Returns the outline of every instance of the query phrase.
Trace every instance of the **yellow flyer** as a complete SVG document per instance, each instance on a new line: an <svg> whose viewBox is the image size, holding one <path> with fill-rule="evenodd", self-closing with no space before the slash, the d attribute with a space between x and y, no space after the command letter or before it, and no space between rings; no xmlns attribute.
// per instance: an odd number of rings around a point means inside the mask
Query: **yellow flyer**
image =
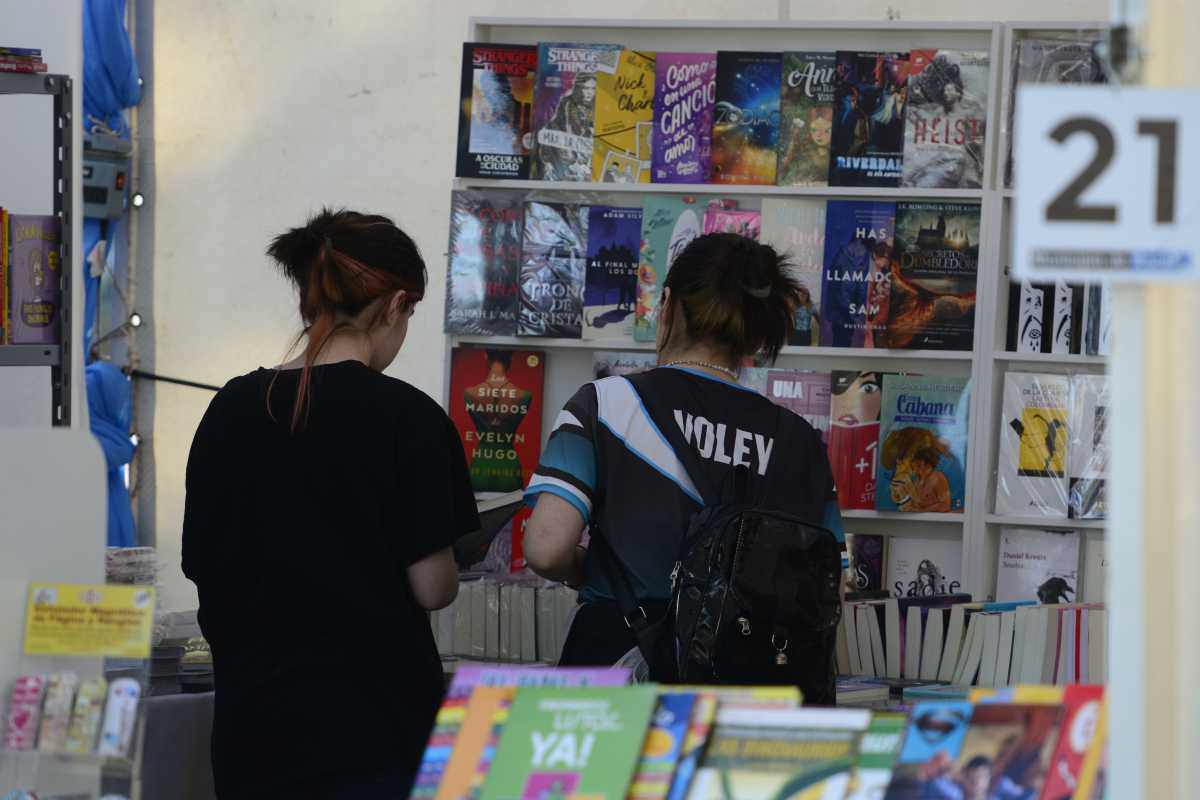
<svg viewBox="0 0 1200 800"><path fill-rule="evenodd" d="M30 586L25 630L24 651L26 655L133 658L149 658L151 634L155 604L155 589L141 586L35 583Z"/></svg>

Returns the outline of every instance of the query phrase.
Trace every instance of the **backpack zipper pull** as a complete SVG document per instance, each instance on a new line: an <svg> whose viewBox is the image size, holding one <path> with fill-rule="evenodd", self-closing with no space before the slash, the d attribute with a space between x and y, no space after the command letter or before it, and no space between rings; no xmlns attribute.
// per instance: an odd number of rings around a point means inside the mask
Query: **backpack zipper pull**
<svg viewBox="0 0 1200 800"><path fill-rule="evenodd" d="M675 592L678 575L681 567L681 561L676 561L670 575L670 586L672 595Z"/></svg>
<svg viewBox="0 0 1200 800"><path fill-rule="evenodd" d="M741 628L741 634L744 636L751 636L751 627L750 622L746 617L742 616L737 619L737 622Z"/></svg>

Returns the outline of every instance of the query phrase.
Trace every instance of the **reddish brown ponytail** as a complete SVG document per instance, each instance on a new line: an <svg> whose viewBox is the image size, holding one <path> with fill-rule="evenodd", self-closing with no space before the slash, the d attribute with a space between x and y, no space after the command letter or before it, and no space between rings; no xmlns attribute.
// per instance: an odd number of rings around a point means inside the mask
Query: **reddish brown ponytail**
<svg viewBox="0 0 1200 800"><path fill-rule="evenodd" d="M338 317L356 316L377 300L402 290L408 293L408 303L413 304L423 297L427 279L425 264L414 242L388 218L349 211L324 209L304 226L292 229L274 238L267 251L299 289L299 311L305 327L298 340L307 336L303 368L292 413L291 430L299 430L311 404L311 366L334 333L349 324ZM371 327L379 323L387 305L380 305L379 316L369 322ZM269 388L267 403L271 413Z"/></svg>

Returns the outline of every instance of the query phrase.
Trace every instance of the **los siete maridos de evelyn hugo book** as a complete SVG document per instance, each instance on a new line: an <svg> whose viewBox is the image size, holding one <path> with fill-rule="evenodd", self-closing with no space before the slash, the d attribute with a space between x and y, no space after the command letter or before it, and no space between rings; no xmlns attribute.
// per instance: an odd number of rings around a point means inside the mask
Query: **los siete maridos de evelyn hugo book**
<svg viewBox="0 0 1200 800"><path fill-rule="evenodd" d="M829 156L833 119L834 81L837 56L831 52L788 52L783 54L783 81L781 97L781 129L777 180L779 185L823 186L828 184Z"/></svg>
<svg viewBox="0 0 1200 800"><path fill-rule="evenodd" d="M584 295L582 339L632 338L636 305L638 261L642 223L642 209L601 206L591 206L589 211L587 263Z"/></svg>
<svg viewBox="0 0 1200 800"><path fill-rule="evenodd" d="M518 322L518 335L577 339L581 337L583 294L586 270L588 207L574 204L526 202L524 214L523 259L520 275L520 306Z"/></svg>
<svg viewBox="0 0 1200 800"><path fill-rule="evenodd" d="M831 377L829 456L840 504L843 509L875 510L883 374L878 372L834 371Z"/></svg>
<svg viewBox="0 0 1200 800"><path fill-rule="evenodd" d="M774 247L778 253L786 256L792 267L792 277L801 284L801 301L794 313L793 332L787 344L798 346L815 346L820 344L820 313L822 290L823 262L826 231L826 201L813 198L784 199L780 198L765 198L762 203L760 241Z"/></svg>
<svg viewBox="0 0 1200 800"><path fill-rule="evenodd" d="M540 456L544 369L544 355L539 352L492 349L455 348L452 353L450 398L450 415L462 440L470 471L472 485L476 492L511 492L521 490L528 482Z"/></svg>
<svg viewBox="0 0 1200 800"><path fill-rule="evenodd" d="M524 179L528 177L534 88L537 63L536 46L464 43L463 53L459 133L456 176L468 177Z"/></svg>
<svg viewBox="0 0 1200 800"><path fill-rule="evenodd" d="M963 512L965 498L965 479L970 379L962 376L906 376L888 374L883 379L879 468L876 497L876 510L922 513Z"/></svg>
<svg viewBox="0 0 1200 800"><path fill-rule="evenodd" d="M510 800L514 798L589 797L624 798L638 761L656 699L656 689L652 685L611 689L524 689L516 696L481 796L482 800Z"/></svg>
<svg viewBox="0 0 1200 800"><path fill-rule="evenodd" d="M656 66L652 150L652 178L654 183L705 183L711 168L712 124L716 100L717 57L715 53L660 53L656 57Z"/></svg>
<svg viewBox="0 0 1200 800"><path fill-rule="evenodd" d="M9 214L9 290L8 343L13 344L56 344L60 342L62 297L61 288L61 224L57 217Z"/></svg>
<svg viewBox="0 0 1200 800"><path fill-rule="evenodd" d="M615 73L621 49L619 45L597 44L540 43L538 47L538 63L534 105L534 138L530 178L550 181L583 182L590 181L592 176L594 126L598 73Z"/></svg>
<svg viewBox="0 0 1200 800"><path fill-rule="evenodd" d="M451 216L444 331L450 334L462 334L511 336L516 334L518 314L518 281L522 252L522 196L517 192L494 191L453 191L451 201Z"/></svg>
<svg viewBox="0 0 1200 800"><path fill-rule="evenodd" d="M1066 518L1068 505L1067 455L1069 438L1068 411L1070 404L1070 380L1064 375L1009 372L1005 375L1000 437L1000 454L997 470L996 513L1016 516Z"/></svg>
<svg viewBox="0 0 1200 800"><path fill-rule="evenodd" d="M890 275L895 217L895 203L885 202L831 200L827 203L823 285L821 299L821 343L826 346L845 347L873 347L876 336L886 331L887 307L890 296Z"/></svg>
<svg viewBox="0 0 1200 800"><path fill-rule="evenodd" d="M650 181L655 69L655 53L623 49L615 73L598 72L595 111L592 180L598 182L623 183L646 183Z"/></svg>
<svg viewBox="0 0 1200 800"><path fill-rule="evenodd" d="M639 262L637 310L633 337L639 342L654 342L656 338L659 303L663 285L670 265L689 243L702 234L705 209L694 197L648 195L644 201Z"/></svg>
<svg viewBox="0 0 1200 800"><path fill-rule="evenodd" d="M989 55L985 52L946 50L913 50L910 54L902 185L908 187L939 188L979 188L982 184L989 77Z"/></svg>
<svg viewBox="0 0 1200 800"><path fill-rule="evenodd" d="M711 183L752 184L774 185L776 181L781 79L781 53L724 51L718 53L717 80L717 102L713 126Z"/></svg>

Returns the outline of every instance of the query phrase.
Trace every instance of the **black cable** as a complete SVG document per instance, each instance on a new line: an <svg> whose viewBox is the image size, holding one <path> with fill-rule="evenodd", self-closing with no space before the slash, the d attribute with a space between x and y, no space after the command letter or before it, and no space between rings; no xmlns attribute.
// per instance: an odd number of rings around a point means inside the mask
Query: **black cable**
<svg viewBox="0 0 1200 800"><path fill-rule="evenodd" d="M134 370L129 373L132 378L157 381L216 392L220 391L221 387L172 377L163 376L140 370Z"/></svg>

